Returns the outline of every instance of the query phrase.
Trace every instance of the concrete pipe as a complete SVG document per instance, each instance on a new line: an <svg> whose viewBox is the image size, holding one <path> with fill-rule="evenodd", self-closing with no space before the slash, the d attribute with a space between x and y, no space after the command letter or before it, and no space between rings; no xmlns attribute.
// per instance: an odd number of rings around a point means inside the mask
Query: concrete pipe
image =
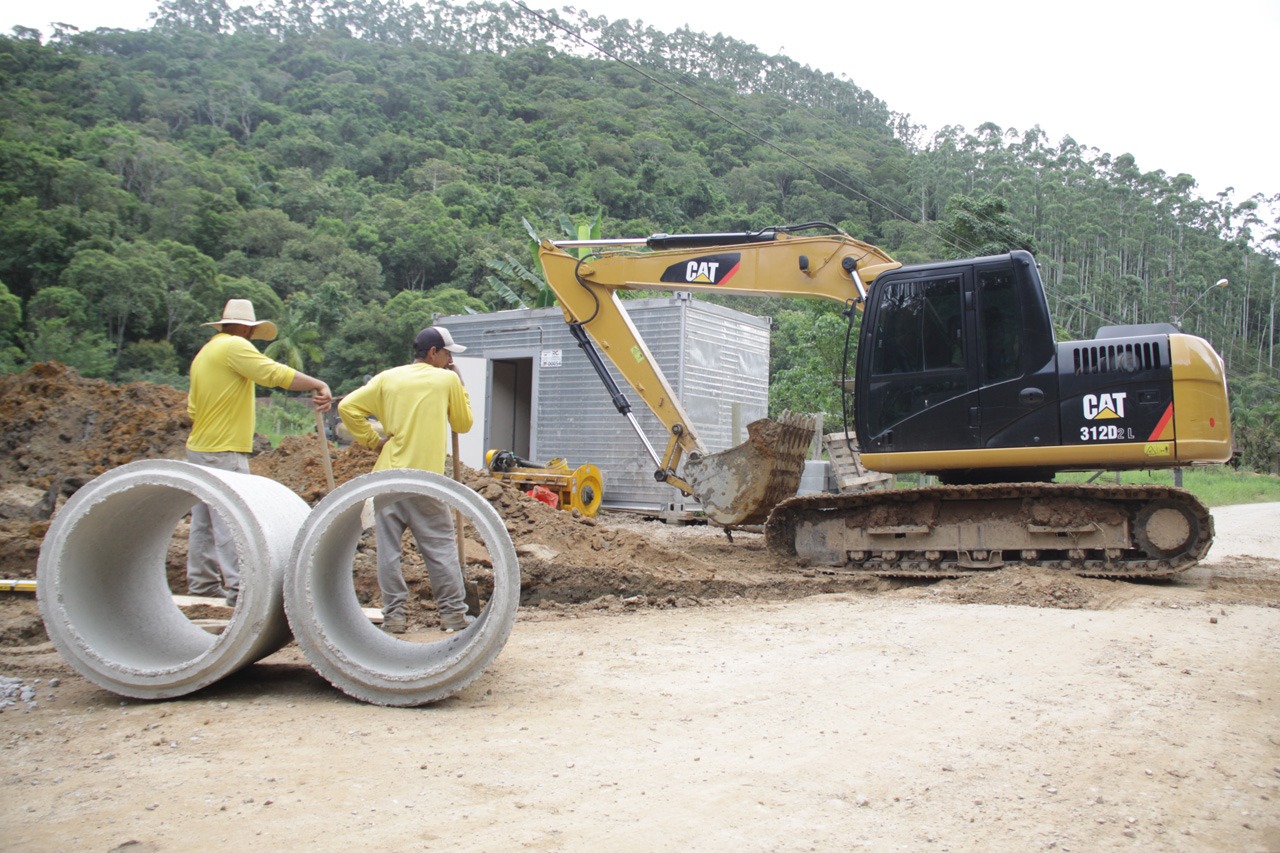
<svg viewBox="0 0 1280 853"><path fill-rule="evenodd" d="M350 696L371 703L390 706L419 706L452 696L481 675L503 647L512 629L519 601L520 573L514 547L501 517L485 499L464 485L437 474L415 470L397 469L370 473L349 481L321 500L313 509L295 543L292 566L284 588L285 607L292 630L303 653L321 675ZM465 630L428 643L409 642L384 633L367 618L357 598L352 577L353 558L362 532L361 513L365 500L387 494L430 496L461 512L482 537L493 563L494 592L480 616Z"/></svg>
<svg viewBox="0 0 1280 853"><path fill-rule="evenodd" d="M283 579L293 542L309 511L306 503L286 487L271 479L207 468L184 462L151 460L130 463L103 474L77 491L52 521L41 548L37 576L38 602L47 632L63 657L86 678L117 694L144 699L168 698L191 693L276 651L291 639L283 609ZM175 605L166 578L166 556L176 525L198 500L228 522L240 559L241 582L238 603L226 628L217 636L192 623Z"/></svg>

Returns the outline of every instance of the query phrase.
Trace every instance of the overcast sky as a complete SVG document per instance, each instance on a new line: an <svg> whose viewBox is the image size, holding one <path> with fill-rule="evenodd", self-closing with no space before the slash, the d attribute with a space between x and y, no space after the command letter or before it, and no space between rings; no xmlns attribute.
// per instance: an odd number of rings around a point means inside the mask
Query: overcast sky
<svg viewBox="0 0 1280 853"><path fill-rule="evenodd" d="M575 6L613 20L629 18L669 32L685 24L696 31L724 34L823 71L842 76L931 129L955 123L972 130L986 121L1022 130L1038 123L1054 142L1069 133L1079 143L1113 154L1132 153L1140 169L1193 174L1206 197L1233 186L1237 202L1257 193L1280 194L1280 0L1219 0L1209 3L1180 0L1078 0L1069 4L1047 4L1024 0L916 0L858 3L847 0L816 0L796 6L719 0L583 0ZM20 24L48 31L48 22L59 21L87 30L102 26L145 29L156 0L43 0L31 8L15 1L0 8L0 33ZM533 8L551 8L553 3L525 0Z"/></svg>

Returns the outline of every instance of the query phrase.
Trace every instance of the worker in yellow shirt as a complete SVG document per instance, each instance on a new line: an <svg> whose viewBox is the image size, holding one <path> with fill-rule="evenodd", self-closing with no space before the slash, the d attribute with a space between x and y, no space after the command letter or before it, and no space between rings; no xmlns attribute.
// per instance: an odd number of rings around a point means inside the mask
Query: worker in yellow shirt
<svg viewBox="0 0 1280 853"><path fill-rule="evenodd" d="M255 385L312 392L312 401L317 411L327 411L333 402L328 384L266 357L249 341L275 339L277 332L274 322L257 320L251 300L233 298L226 303L221 320L203 324L220 329L202 348L191 363L188 409L193 425L187 444L187 460L203 466L248 474L255 427ZM233 608L238 599L240 577L234 540L227 523L201 502L192 508L188 548L188 592L193 595L224 597Z"/></svg>
<svg viewBox="0 0 1280 853"><path fill-rule="evenodd" d="M470 400L452 357L466 348L455 343L446 327L423 328L414 339L414 362L382 372L340 401L339 414L356 442L380 452L374 470L409 468L444 473L450 431L466 433L474 423ZM406 528L412 531L425 564L444 631L463 630L473 619L466 614L465 589L457 552L453 516L446 504L427 496L392 496L374 498L378 577L382 597L383 629L390 633L403 633L407 626L406 602L409 593L401 568L401 542ZM380 438L366 418L376 417L386 433Z"/></svg>

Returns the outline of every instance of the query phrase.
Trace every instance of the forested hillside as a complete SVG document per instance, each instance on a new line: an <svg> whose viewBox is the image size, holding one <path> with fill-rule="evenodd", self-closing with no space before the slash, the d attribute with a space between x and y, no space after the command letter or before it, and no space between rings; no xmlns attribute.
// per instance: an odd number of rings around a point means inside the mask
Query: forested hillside
<svg viewBox="0 0 1280 853"><path fill-rule="evenodd" d="M1242 449L1252 464L1277 465L1276 293L1280 247L1275 198L1200 197L1192 176L1142 172L1131 154L1116 156L1030 130L948 128L931 139L858 86L732 40L683 30L672 34L587 16L530 11L513 4L277 2L236 9L219 0L171 0L148 32L60 30L46 41L20 27L0 45L0 370L58 358L90 376L180 382L187 365L228 296L248 296L282 331L271 351L348 390L364 375L403 361L411 334L438 312L487 311L536 300L536 288L513 270L532 263L524 220L548 237L601 215L604 236L643 236L655 232L738 230L814 220L829 221L909 262L1027 247L1038 253L1061 335L1085 338L1104 323L1181 321L1184 329L1205 336L1227 357ZM832 306L739 300L735 307L775 317L774 404L840 413L832 378L838 375L844 323Z"/></svg>

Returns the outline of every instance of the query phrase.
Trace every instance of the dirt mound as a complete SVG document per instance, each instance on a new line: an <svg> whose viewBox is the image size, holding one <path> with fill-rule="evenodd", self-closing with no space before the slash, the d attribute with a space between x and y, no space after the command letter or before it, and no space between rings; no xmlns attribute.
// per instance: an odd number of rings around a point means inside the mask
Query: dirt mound
<svg viewBox="0 0 1280 853"><path fill-rule="evenodd" d="M182 458L190 424L186 411L186 394L168 386L136 383L121 386L80 376L76 371L58 363L41 363L20 374L0 375L0 395L6 402L0 409L0 554L0 577L33 577L41 543L56 503L88 480L104 472L137 459Z"/></svg>
<svg viewBox="0 0 1280 853"><path fill-rule="evenodd" d="M8 402L0 416L0 488L0 576L33 577L41 541L49 523L44 519L58 500L91 478L120 465L140 459L182 458L190 428L184 393L170 387L138 383L121 386L82 377L62 364L38 364L24 373L0 377L0 391ZM594 521L546 506L515 488L464 466L463 482L482 493L499 510L516 544L528 547L523 559L533 567L554 559L557 568L600 566L598 554L609 552L608 567L650 563L659 569L695 566L698 560L648 543L644 537L624 531L600 529ZM319 438L314 435L284 437L277 448L255 455L249 464L253 473L282 482L312 506L328 492ZM336 485L372 470L377 454L360 445L330 450ZM169 554L171 574L185 559L185 553ZM588 585L593 589L616 586L601 579ZM38 504L48 502L43 514Z"/></svg>
<svg viewBox="0 0 1280 853"><path fill-rule="evenodd" d="M186 394L172 387L145 383L114 385L102 380L83 378L74 370L58 363L41 363L20 374L0 375L0 395L6 401L0 412L0 483L19 483L47 489L61 477L85 480L136 459L182 458L191 423L186 412Z"/></svg>
<svg viewBox="0 0 1280 853"><path fill-rule="evenodd" d="M553 508L528 496L513 484L492 478L487 472L462 465L460 481L486 498L495 507L524 558L554 562L567 567L636 563L661 569L706 568L700 561L676 549L665 548L639 533L607 526L577 513ZM284 438L276 448L251 459L252 473L278 480L313 505L328 492L318 436L293 436ZM377 454L357 444L331 452L335 486L372 470ZM446 467L452 471L451 460Z"/></svg>
<svg viewBox="0 0 1280 853"><path fill-rule="evenodd" d="M697 603L709 595L732 595L742 592L738 585L718 578L714 565L685 548L664 546L652 536L549 506L531 497L512 484L494 479L486 472L462 465L460 480L491 503L500 515L520 556L523 603L557 606L597 601L601 607L662 606ZM317 436L297 436L284 438L277 447L250 460L253 473L278 480L313 505L327 493L321 448ZM377 606L376 551L371 530L364 531L353 558L353 579L357 597L364 606ZM335 486L372 470L377 454L359 445L331 450ZM467 578L476 584L480 597L486 600L492 589L491 561L477 532L466 528ZM422 600L430 612L429 580L411 536L405 537L402 567L412 600ZM421 622L424 615L411 605L410 618Z"/></svg>
<svg viewBox="0 0 1280 853"><path fill-rule="evenodd" d="M328 491L319 435L284 436L276 448L256 455L250 461L250 471L255 474L273 479L289 487L313 507ZM340 485L355 477L370 472L378 456L375 452L359 445L353 444L339 450L330 449L335 486Z"/></svg>
<svg viewBox="0 0 1280 853"><path fill-rule="evenodd" d="M1021 566L1008 566L1001 570L931 584L922 594L962 603L1029 606L1068 609L1093 608L1113 595L1115 583L1107 580L1084 578L1059 570Z"/></svg>

